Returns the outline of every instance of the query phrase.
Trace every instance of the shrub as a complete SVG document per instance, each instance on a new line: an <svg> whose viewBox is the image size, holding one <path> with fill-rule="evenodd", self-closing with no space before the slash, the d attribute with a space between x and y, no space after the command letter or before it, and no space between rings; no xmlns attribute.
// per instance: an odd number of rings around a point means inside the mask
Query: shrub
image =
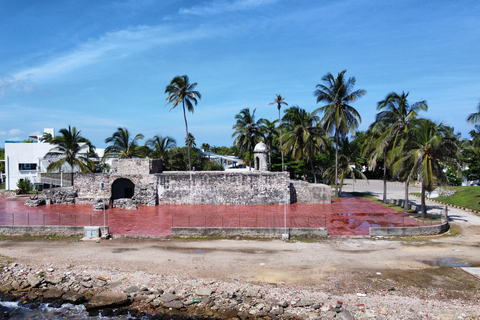
<svg viewBox="0 0 480 320"><path fill-rule="evenodd" d="M23 179L22 179L17 182L17 187L20 191L21 194L27 194L31 191L32 191L34 187L30 180L27 178Z"/></svg>

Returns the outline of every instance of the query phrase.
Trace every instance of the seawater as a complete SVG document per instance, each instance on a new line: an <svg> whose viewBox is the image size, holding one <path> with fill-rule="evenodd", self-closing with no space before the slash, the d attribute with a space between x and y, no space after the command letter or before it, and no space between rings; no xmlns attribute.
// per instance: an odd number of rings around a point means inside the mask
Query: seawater
<svg viewBox="0 0 480 320"><path fill-rule="evenodd" d="M113 319L99 315L97 316L89 316L84 306L80 305L65 304L57 308L51 307L47 304L41 304L38 308L32 309L27 306L23 306L17 302L12 302L0 301L0 318L3 319L46 319L52 320L79 319L91 320L100 319ZM116 316L115 319L123 320L132 319L132 317L126 316Z"/></svg>

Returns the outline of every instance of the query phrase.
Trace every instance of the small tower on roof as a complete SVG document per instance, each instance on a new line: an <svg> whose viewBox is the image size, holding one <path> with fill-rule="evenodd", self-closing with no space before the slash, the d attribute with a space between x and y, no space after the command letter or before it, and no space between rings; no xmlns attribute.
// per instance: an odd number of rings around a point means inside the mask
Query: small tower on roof
<svg viewBox="0 0 480 320"><path fill-rule="evenodd" d="M268 149L266 144L262 142L260 142L255 146L254 151L254 169L257 171L268 171L268 166L267 157Z"/></svg>

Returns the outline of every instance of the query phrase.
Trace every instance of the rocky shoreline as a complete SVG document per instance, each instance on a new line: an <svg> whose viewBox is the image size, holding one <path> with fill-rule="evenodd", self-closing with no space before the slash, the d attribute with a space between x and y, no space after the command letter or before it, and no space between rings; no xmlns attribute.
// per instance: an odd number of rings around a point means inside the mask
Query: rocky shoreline
<svg viewBox="0 0 480 320"><path fill-rule="evenodd" d="M91 268L80 266L29 266L17 263L11 263L0 269L0 296L2 301L18 301L20 305L36 308L42 303L49 303L56 307L65 303L83 304L91 316L99 315L113 317L128 314L131 318L170 319L341 319L479 319L476 301L424 301L418 298L395 295L395 292L375 293L359 293L348 295L336 295L332 292L317 291L307 287L281 286L274 284L257 285L236 280L235 282L220 282L204 279L187 279L179 277L150 274L142 271L124 272L114 269Z"/></svg>

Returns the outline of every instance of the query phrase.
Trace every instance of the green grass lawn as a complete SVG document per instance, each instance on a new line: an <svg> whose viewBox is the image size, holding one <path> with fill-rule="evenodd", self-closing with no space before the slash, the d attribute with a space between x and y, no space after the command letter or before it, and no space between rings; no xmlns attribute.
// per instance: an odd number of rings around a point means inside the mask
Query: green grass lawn
<svg viewBox="0 0 480 320"><path fill-rule="evenodd" d="M447 197L440 197L433 199L435 200L449 204L475 210L480 212L480 187L476 186L462 187L446 187L446 189L458 190L454 195Z"/></svg>

